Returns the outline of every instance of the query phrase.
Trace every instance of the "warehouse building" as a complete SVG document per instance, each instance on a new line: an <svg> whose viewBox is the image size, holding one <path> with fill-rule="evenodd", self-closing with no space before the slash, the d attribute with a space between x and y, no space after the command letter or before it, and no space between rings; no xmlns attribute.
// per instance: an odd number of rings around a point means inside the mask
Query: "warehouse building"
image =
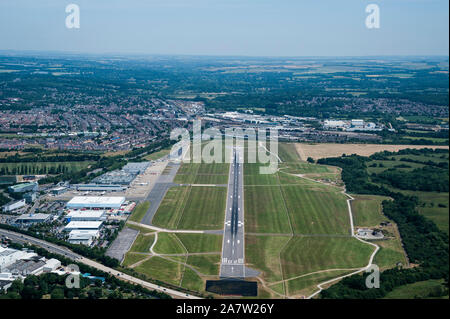
<svg viewBox="0 0 450 319"><path fill-rule="evenodd" d="M8 272L5 270L17 261L17 260L28 259L35 257L37 254L33 252L26 250L18 250L10 248L5 248L1 246L0 247L0 273Z"/></svg>
<svg viewBox="0 0 450 319"><path fill-rule="evenodd" d="M145 172L145 170L149 167L151 163L149 162L138 162L134 163L129 163L125 165L122 169L122 171L132 174L137 175Z"/></svg>
<svg viewBox="0 0 450 319"><path fill-rule="evenodd" d="M66 216L66 220L70 222L73 221L102 221L106 220L106 212L103 210L86 210L80 211L78 210L74 211L70 210Z"/></svg>
<svg viewBox="0 0 450 319"><path fill-rule="evenodd" d="M113 184L77 184L73 186L77 191L89 191L100 192L104 191L113 192L119 192L124 191L128 188L126 186Z"/></svg>
<svg viewBox="0 0 450 319"><path fill-rule="evenodd" d="M85 196L75 196L67 203L66 207L70 209L104 209L102 210L109 209L119 209L125 202L125 197L107 197Z"/></svg>
<svg viewBox="0 0 450 319"><path fill-rule="evenodd" d="M67 187L62 186L58 186L58 187L51 189L51 193L54 195L58 195L62 194L67 191Z"/></svg>
<svg viewBox="0 0 450 319"><path fill-rule="evenodd" d="M69 232L75 230L93 230L98 231L102 225L103 221L71 221L65 226L64 231L68 231Z"/></svg>
<svg viewBox="0 0 450 319"><path fill-rule="evenodd" d="M45 214L40 213L36 214L23 214L16 219L15 222L17 224L24 225L28 225L46 222L50 220L51 216L50 214Z"/></svg>
<svg viewBox="0 0 450 319"><path fill-rule="evenodd" d="M80 244L88 246L92 245L92 244L94 240L95 239L99 237L99 231L97 230L72 230L69 234L68 242L74 244Z"/></svg>
<svg viewBox="0 0 450 319"><path fill-rule="evenodd" d="M4 211L2 212L10 212L23 207L26 205L26 200L24 199L16 201L12 202L11 202L3 206L2 210Z"/></svg>
<svg viewBox="0 0 450 319"><path fill-rule="evenodd" d="M11 186L8 187L8 190L12 193L19 193L30 192L30 191L34 192L38 191L38 184L35 182L27 182L29 183L24 183L18 184Z"/></svg>

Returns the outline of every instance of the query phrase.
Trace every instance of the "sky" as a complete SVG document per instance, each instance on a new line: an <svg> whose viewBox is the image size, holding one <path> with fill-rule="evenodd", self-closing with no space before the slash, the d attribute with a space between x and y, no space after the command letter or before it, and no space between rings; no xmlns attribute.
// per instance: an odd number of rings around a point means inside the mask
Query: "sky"
<svg viewBox="0 0 450 319"><path fill-rule="evenodd" d="M264 56L327 56L438 55L449 56L449 0L69 0L0 0L0 50L62 51L67 52L105 54L154 54ZM80 29L66 29L66 6L73 3L80 7ZM377 4L380 10L380 29L370 29L366 28L366 5Z"/></svg>

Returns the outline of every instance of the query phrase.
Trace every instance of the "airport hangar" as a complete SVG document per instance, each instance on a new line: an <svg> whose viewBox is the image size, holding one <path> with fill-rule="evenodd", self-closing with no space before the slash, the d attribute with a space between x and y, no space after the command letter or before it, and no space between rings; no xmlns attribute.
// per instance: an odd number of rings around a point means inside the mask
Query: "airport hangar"
<svg viewBox="0 0 450 319"><path fill-rule="evenodd" d="M113 197L81 196L75 196L67 203L66 207L70 209L106 209L104 210L111 209L120 209L125 202L125 197Z"/></svg>

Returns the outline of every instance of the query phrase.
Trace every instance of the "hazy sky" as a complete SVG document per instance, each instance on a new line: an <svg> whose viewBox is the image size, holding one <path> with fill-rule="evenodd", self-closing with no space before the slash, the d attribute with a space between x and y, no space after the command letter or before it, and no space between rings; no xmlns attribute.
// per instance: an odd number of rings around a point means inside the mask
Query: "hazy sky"
<svg viewBox="0 0 450 319"><path fill-rule="evenodd" d="M175 54L277 56L331 56L396 55L449 55L449 5L448 0L71 0L0 0L0 50L35 50L98 53ZM65 25L65 6L71 3L78 4L81 10L81 29L67 29ZM381 29L367 29L365 25L366 14L365 9L369 3L379 4Z"/></svg>

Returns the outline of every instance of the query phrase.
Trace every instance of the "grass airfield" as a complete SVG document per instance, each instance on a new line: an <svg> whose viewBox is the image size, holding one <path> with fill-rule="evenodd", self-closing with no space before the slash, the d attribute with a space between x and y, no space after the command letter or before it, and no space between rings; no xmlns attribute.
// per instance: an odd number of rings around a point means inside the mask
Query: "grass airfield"
<svg viewBox="0 0 450 319"><path fill-rule="evenodd" d="M258 282L259 298L304 298L317 291L317 284L355 271L367 265L374 247L362 242L351 236L350 219L347 202L348 197L344 194L339 169L305 162L300 159L294 144L280 143L277 156L278 166L274 174L260 174L260 168L268 164L244 163L245 261L248 267L259 271ZM152 232L142 229L122 264L145 276L198 292L204 293L205 281L209 279L218 279L222 245L222 234ZM175 231L211 231L223 229L224 216L229 164L183 163L174 180L177 185L168 190L153 220L154 226ZM360 197L352 203L355 226L370 226L384 219L381 210L381 198ZM407 263L395 226L391 230L393 239L382 243L380 251L374 259L383 268L393 267L399 261ZM245 158L258 152L258 148L245 145Z"/></svg>

